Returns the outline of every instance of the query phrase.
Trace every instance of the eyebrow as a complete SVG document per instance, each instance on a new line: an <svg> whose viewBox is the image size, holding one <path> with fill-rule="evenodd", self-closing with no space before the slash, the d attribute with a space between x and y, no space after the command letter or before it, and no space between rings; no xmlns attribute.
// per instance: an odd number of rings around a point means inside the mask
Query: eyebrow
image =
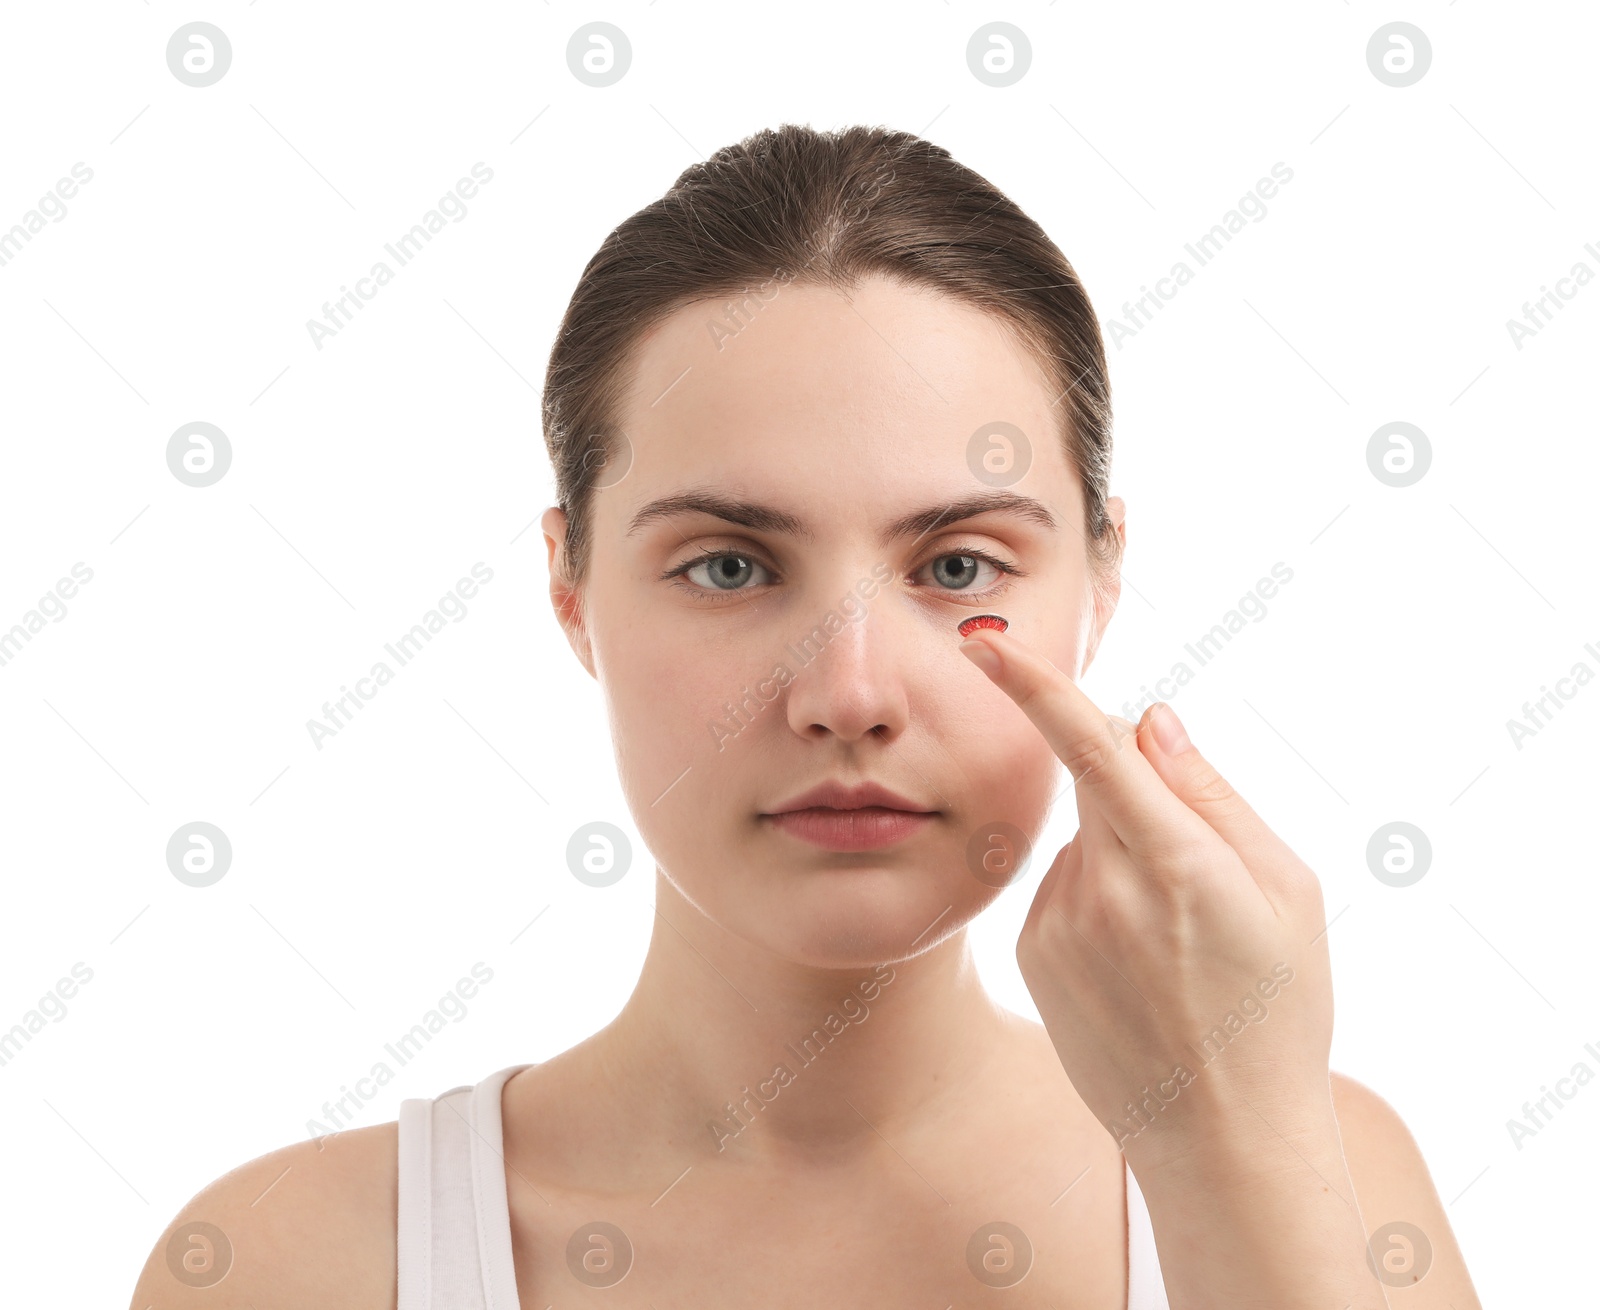
<svg viewBox="0 0 1600 1310"><path fill-rule="evenodd" d="M816 535L796 516L776 508L706 490L690 490L652 500L639 510L630 522L626 535L632 535L651 522L691 514L702 514L762 532L793 536L813 542ZM880 538L884 546L909 535L919 539L938 528L990 513L1009 513L1038 524L1051 531L1059 530L1056 516L1040 500L1000 489L971 494L953 502L931 505L905 515L889 524Z"/></svg>

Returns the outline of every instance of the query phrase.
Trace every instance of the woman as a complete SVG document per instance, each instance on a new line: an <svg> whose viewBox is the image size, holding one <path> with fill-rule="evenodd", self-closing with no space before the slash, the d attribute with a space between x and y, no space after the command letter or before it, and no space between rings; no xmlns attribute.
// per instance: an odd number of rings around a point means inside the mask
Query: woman
<svg viewBox="0 0 1600 1310"><path fill-rule="evenodd" d="M543 419L561 502L544 514L553 605L575 654L604 690L629 807L656 863L656 925L636 990L611 1024L563 1054L402 1106L400 1120L273 1152L220 1179L186 1206L151 1254L134 1305L560 1307L604 1295L613 1306L979 1306L997 1289L1056 1310L1208 1306L1335 1307L1467 1307L1479 1304L1422 1159L1404 1125L1381 1098L1328 1069L1333 1013L1322 900L1316 878L1215 771L1163 705L1133 724L1104 716L1078 689L1118 599L1125 506L1109 494L1110 390L1097 318L1071 266L1042 230L995 188L917 136L864 127L828 134L789 125L723 149L614 231L584 271L549 361ZM1080 829L1042 878L1016 949L1042 1027L991 1002L973 970L964 927L1019 875L1064 783L1075 786Z"/></svg>

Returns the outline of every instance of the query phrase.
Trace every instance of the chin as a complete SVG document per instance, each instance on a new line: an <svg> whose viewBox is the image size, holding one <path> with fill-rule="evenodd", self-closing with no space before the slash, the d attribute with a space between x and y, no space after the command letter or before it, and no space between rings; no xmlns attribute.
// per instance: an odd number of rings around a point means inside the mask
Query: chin
<svg viewBox="0 0 1600 1310"><path fill-rule="evenodd" d="M800 963L819 968L859 969L918 956L962 927L992 899L993 892L969 879L955 891L922 869L857 868L815 872L810 885L792 892L769 910L758 911L758 944Z"/></svg>

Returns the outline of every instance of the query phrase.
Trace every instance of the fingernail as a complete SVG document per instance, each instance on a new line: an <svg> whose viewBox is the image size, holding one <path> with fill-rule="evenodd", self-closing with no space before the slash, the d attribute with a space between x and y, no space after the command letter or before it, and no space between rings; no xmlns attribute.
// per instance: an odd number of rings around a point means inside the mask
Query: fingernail
<svg viewBox="0 0 1600 1310"><path fill-rule="evenodd" d="M970 639L959 642L959 649L976 665L991 677L997 677L1001 670L1000 660L994 649L984 642Z"/></svg>
<svg viewBox="0 0 1600 1310"><path fill-rule="evenodd" d="M1192 746L1181 721L1168 704L1162 702L1157 704L1152 714L1152 726L1155 737L1164 752L1171 756L1181 754Z"/></svg>

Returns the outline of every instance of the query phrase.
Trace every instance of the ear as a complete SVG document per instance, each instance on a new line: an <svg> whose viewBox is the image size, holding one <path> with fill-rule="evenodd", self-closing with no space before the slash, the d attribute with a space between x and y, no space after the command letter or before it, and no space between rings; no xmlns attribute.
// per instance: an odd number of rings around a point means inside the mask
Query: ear
<svg viewBox="0 0 1600 1310"><path fill-rule="evenodd" d="M550 597L554 611L571 647L592 678L596 676L589 635L584 617L582 591L567 581L569 572L565 549L568 521L565 511L553 505L541 516L541 525L547 545L547 563L550 573Z"/></svg>
<svg viewBox="0 0 1600 1310"><path fill-rule="evenodd" d="M1094 593L1095 615L1080 673L1087 670L1095 655L1108 625L1120 599L1121 577L1120 562L1104 590L1096 588ZM1113 496L1107 499L1106 512L1118 540L1117 559L1121 559L1126 547L1125 504L1121 497Z"/></svg>

